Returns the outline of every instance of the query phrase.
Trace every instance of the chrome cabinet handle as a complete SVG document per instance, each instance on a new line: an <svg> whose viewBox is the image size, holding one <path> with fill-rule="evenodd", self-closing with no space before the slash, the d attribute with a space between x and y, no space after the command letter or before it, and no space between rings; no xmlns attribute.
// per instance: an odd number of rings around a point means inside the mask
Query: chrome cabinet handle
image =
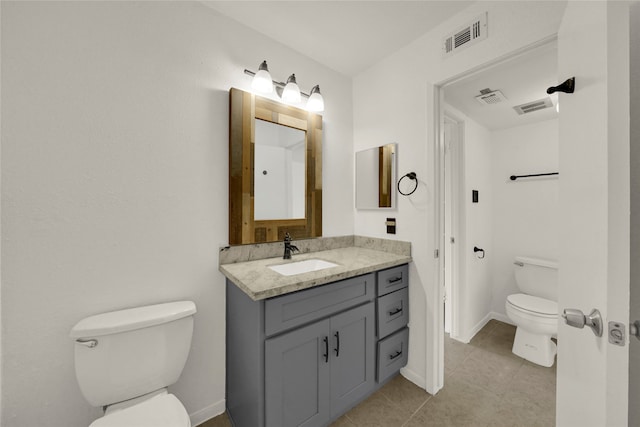
<svg viewBox="0 0 640 427"><path fill-rule="evenodd" d="M388 315L391 316L395 315L403 311L403 309L401 308L397 308L393 310L388 312Z"/></svg>
<svg viewBox="0 0 640 427"><path fill-rule="evenodd" d="M77 343L86 347L91 348L95 348L98 344L98 340L94 339L77 339L76 342Z"/></svg>
<svg viewBox="0 0 640 427"><path fill-rule="evenodd" d="M389 355L389 359L391 360L395 359L401 355L402 353L402 351L396 351L396 353L392 355Z"/></svg>

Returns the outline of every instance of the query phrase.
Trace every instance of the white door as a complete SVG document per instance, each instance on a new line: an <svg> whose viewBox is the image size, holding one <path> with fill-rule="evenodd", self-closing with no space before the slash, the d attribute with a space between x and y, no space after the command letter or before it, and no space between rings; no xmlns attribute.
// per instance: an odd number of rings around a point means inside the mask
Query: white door
<svg viewBox="0 0 640 427"><path fill-rule="evenodd" d="M634 118L631 125L631 239L631 259L635 261L631 266L631 286L630 323L640 320L640 262L636 262L640 259L640 120L636 120L640 115L640 2L634 4L631 9L630 30L630 80L631 112L630 117ZM640 402L640 340L631 337L629 363L629 403L629 426L640 426L640 406L635 402Z"/></svg>
<svg viewBox="0 0 640 427"><path fill-rule="evenodd" d="M629 313L630 228L629 217L630 206L629 159L629 4L621 2L571 2L567 5L558 36L559 62L559 82L575 75L576 87L574 94L560 94L559 105L561 231L559 309L575 308L587 313L596 307L602 314L605 326L603 337L596 337L589 328L579 329L567 326L561 318L558 335L557 400L557 426L626 426L628 413L628 384L629 348L628 339L624 347L608 344L607 323L612 320L628 325Z"/></svg>

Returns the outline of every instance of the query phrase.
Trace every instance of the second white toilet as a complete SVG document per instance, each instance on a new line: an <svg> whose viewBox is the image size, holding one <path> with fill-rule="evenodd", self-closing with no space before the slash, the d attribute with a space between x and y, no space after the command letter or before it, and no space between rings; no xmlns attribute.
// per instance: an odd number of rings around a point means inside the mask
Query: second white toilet
<svg viewBox="0 0 640 427"><path fill-rule="evenodd" d="M521 293L512 294L508 296L505 304L507 316L517 325L516 334L512 350L514 354L539 365L549 367L554 364L557 346L550 338L557 337L558 321L557 290L558 286L558 263L554 261L528 257L516 257L514 262L516 283Z"/></svg>

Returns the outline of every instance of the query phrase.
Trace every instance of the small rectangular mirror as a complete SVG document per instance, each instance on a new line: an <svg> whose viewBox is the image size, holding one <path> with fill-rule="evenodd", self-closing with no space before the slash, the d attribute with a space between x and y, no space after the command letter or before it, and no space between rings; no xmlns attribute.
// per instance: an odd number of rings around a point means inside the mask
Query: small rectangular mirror
<svg viewBox="0 0 640 427"><path fill-rule="evenodd" d="M395 189L396 175L396 157L397 143L391 143L385 145L364 150L356 153L356 209L365 209L394 208L396 195Z"/></svg>

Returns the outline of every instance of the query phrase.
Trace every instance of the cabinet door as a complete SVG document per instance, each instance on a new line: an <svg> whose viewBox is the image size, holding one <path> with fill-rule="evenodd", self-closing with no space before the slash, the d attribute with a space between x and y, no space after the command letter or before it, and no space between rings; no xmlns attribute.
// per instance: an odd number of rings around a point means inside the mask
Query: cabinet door
<svg viewBox="0 0 640 427"><path fill-rule="evenodd" d="M324 320L265 341L265 415L267 427L322 426L327 424L330 418L329 383L330 345L329 334L329 320Z"/></svg>
<svg viewBox="0 0 640 427"><path fill-rule="evenodd" d="M375 383L374 377L375 373L374 364L375 342L374 321L375 313L374 306L372 302L331 318L331 412L333 417L341 414L373 389Z"/></svg>

